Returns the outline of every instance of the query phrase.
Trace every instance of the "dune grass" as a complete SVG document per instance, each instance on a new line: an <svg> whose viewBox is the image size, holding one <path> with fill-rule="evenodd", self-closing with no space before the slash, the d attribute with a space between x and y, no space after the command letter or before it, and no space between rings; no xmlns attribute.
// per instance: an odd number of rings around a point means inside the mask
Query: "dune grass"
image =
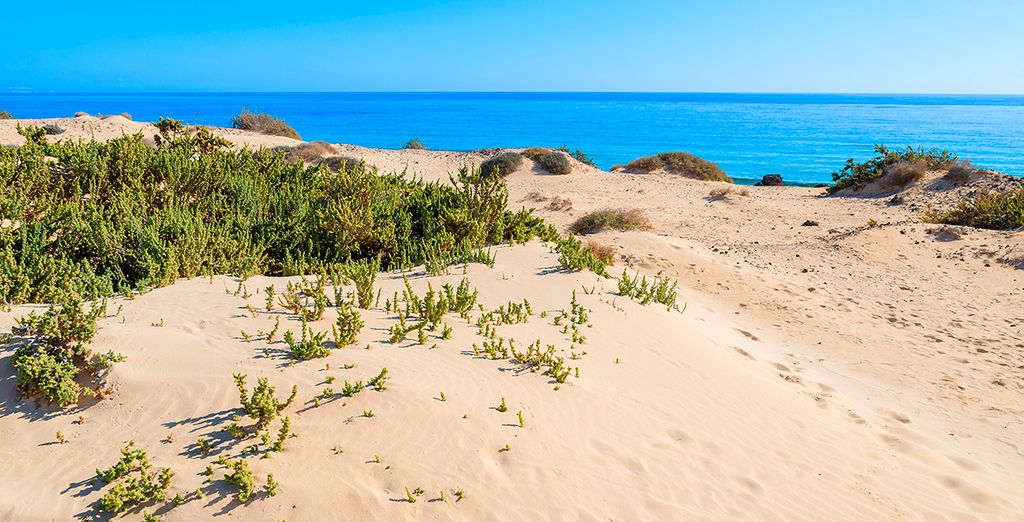
<svg viewBox="0 0 1024 522"><path fill-rule="evenodd" d="M956 207L944 210L933 210L925 214L924 221L932 223L956 225L998 230L1008 230L1024 228L1024 188L1011 191L999 193L987 191L982 191L967 199L961 200Z"/></svg>
<svg viewBox="0 0 1024 522"><path fill-rule="evenodd" d="M232 127L268 135L281 136L301 140L299 133L282 119L267 113L258 113L243 109L239 114L232 119Z"/></svg>
<svg viewBox="0 0 1024 522"><path fill-rule="evenodd" d="M642 230L648 230L652 228L650 221L641 209L602 209L585 214L570 225L570 232L583 235L596 233L606 229L612 229L621 231Z"/></svg>
<svg viewBox="0 0 1024 522"><path fill-rule="evenodd" d="M646 173L659 170L689 178L707 181L715 181L732 182L731 178L716 164L689 153L683 152L665 152L650 156L639 158L623 166L613 166L612 170L623 169L627 172Z"/></svg>

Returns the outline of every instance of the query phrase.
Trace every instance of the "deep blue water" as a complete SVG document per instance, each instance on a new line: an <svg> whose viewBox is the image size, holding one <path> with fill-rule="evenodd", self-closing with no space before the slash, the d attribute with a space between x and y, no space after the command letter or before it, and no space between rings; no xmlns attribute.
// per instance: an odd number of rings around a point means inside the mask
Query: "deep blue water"
<svg viewBox="0 0 1024 522"><path fill-rule="evenodd" d="M876 143L948 148L978 165L1024 177L1024 96L950 95L717 94L713 93L129 93L105 94L21 93L0 95L0 107L22 118L68 116L77 111L106 114L128 112L137 120L154 120L163 115L198 124L226 126L241 108L270 112L287 120L308 140L315 139L373 147L398 148L411 137L419 137L429 148L467 150L489 147L560 146L583 149L603 168L656 152L684 150L714 161L736 179L758 179L765 173L781 173L788 182L827 182L848 157L867 158Z"/></svg>

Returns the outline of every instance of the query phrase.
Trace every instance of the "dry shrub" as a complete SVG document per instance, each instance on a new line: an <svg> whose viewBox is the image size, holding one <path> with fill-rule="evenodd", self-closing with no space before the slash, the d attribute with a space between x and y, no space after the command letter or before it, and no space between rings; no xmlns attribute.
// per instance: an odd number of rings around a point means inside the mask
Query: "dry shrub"
<svg viewBox="0 0 1024 522"><path fill-rule="evenodd" d="M527 194L526 199L530 201L541 202L548 201L548 198L539 192L534 191Z"/></svg>
<svg viewBox="0 0 1024 522"><path fill-rule="evenodd" d="M587 214L576 220L570 227L571 232L582 235L595 233L607 229L613 229L621 231L640 230L648 230L652 228L650 221L641 209L601 209Z"/></svg>
<svg viewBox="0 0 1024 522"><path fill-rule="evenodd" d="M613 170L619 168L631 173L647 173L658 170L663 170L667 172L689 178L710 181L722 181L731 183L732 179L719 167L714 163L685 152L667 152L637 159L624 166L613 167Z"/></svg>
<svg viewBox="0 0 1024 522"><path fill-rule="evenodd" d="M981 169L977 168L970 160L958 160L952 164L944 178L946 180L954 186L960 186L969 183L976 173L981 172Z"/></svg>
<svg viewBox="0 0 1024 522"><path fill-rule="evenodd" d="M287 153L286 160L290 162L296 162L300 161L312 163L326 156L331 156L336 154L336 149L328 143L321 141L315 141L288 147L282 147Z"/></svg>
<svg viewBox="0 0 1024 522"><path fill-rule="evenodd" d="M547 208L554 211L564 211L571 210L573 204L571 200L557 196L554 196L550 201Z"/></svg>
<svg viewBox="0 0 1024 522"><path fill-rule="evenodd" d="M344 167L346 171L351 170L361 164L361 160L353 157L338 155L336 156L331 156L323 159L318 163L325 165L330 171L339 172Z"/></svg>
<svg viewBox="0 0 1024 522"><path fill-rule="evenodd" d="M300 135L290 126L283 120L275 116L265 113L256 113L243 109L240 113L232 119L232 127L234 128L256 132L262 134L268 135L281 136L301 140Z"/></svg>
<svg viewBox="0 0 1024 522"><path fill-rule="evenodd" d="M551 149L540 147L533 147L522 150L521 155L534 161L539 161L542 156L551 152Z"/></svg>
<svg viewBox="0 0 1024 522"><path fill-rule="evenodd" d="M0 120L13 119L13 114L9 111L4 110L0 110Z"/></svg>
<svg viewBox="0 0 1024 522"><path fill-rule="evenodd" d="M592 239L588 239L586 243L586 248L591 252L600 260L609 265L613 264L615 254L615 250L612 246L600 243Z"/></svg>
<svg viewBox="0 0 1024 522"><path fill-rule="evenodd" d="M885 186L895 188L902 188L919 181L923 179L927 173L928 169L928 163L922 158L916 158L911 160L904 160L885 166L884 170L885 174L879 181Z"/></svg>
<svg viewBox="0 0 1024 522"><path fill-rule="evenodd" d="M518 169L524 159L520 153L508 151L499 154L481 163L480 168L482 172L485 176L490 176L496 174L502 176L508 175Z"/></svg>
<svg viewBox="0 0 1024 522"><path fill-rule="evenodd" d="M74 117L77 118L83 117L87 117L92 116L88 113L80 111L79 111L74 113Z"/></svg>
<svg viewBox="0 0 1024 522"><path fill-rule="evenodd" d="M708 197L709 201L715 201L727 199L729 195L736 195L746 197L750 197L750 193L748 189L745 188L741 189L735 189L732 187L721 187L710 190Z"/></svg>
<svg viewBox="0 0 1024 522"><path fill-rule="evenodd" d="M567 155L561 152L553 151L540 156L537 163L551 174L560 175L570 174L572 170L572 165Z"/></svg>

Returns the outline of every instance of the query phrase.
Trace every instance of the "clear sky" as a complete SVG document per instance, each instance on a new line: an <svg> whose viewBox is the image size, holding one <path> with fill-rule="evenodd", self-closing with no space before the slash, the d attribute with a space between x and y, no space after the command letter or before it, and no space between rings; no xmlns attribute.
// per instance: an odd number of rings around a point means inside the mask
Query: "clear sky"
<svg viewBox="0 0 1024 522"><path fill-rule="evenodd" d="M1024 0L745 0L553 0L249 1L14 1L0 8L4 38L0 48L0 91L648 91L969 93L1024 94Z"/></svg>

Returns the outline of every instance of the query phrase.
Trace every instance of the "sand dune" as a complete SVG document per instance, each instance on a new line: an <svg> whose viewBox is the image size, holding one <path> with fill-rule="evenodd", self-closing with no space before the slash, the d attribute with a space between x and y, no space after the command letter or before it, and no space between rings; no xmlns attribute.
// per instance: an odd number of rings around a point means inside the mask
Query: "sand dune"
<svg viewBox="0 0 1024 522"><path fill-rule="evenodd" d="M93 480L96 468L111 465L127 439L147 449L154 464L176 471L171 494L204 488L205 498L156 509L167 520L193 520L225 515L251 520L395 519L552 520L892 519L991 520L1024 518L1024 404L1022 234L930 226L917 219L930 194L911 192L908 205L887 205L887 198L819 198L820 188L752 187L749 195L712 200L707 193L720 185L665 176L606 173L577 164L574 174L552 177L528 161L508 178L511 205L531 207L562 230L586 211L607 207L642 208L654 225L650 232L602 232L592 237L616 250L615 276L624 268L679 278L684 312L639 304L617 295L616 280L556 270L557 258L544 243L496 248L496 266L453 267L449 276L426 277L419 269L407 274L415 290L468 278L486 309L528 298L536 313L527 323L501 326L502 336L556 345L581 372L556 390L552 378L474 355L471 345L483 342L475 327L451 315L452 339L391 344L387 330L397 319L381 307L363 313L367 323L356 345L334 351L325 359L289 364L279 343L243 340L241 333L270 329L279 317L283 328L298 330L297 320L278 311L250 313L245 304L260 308L262 287L283 288L288 278L255 277L244 283L253 296L232 295L239 281L225 276L189 280L130 299L111 300L123 313L102 319L95 349L113 349L127 356L109 375L116 392L111 398L62 412L17 401L5 350L0 388L0 470L0 519L60 520L91 515L102 490ZM268 376L280 394L297 384L299 401L287 410L296 435L282 452L251 462L259 480L271 472L282 486L279 495L239 505L221 480L206 485L200 473L222 453L233 457L245 448L222 431L239 406L232 373ZM488 156L487 152L390 151L338 145L338 153L363 158L384 171L401 170L433 180ZM151 132L146 123L80 118L53 120L68 132L51 138L107 139L122 132ZM568 306L574 289L581 304L591 310L586 343L576 347L550 318ZM368 380L387 366L391 386L313 405L313 397L344 380ZM291 145L294 141L216 128L239 146ZM378 276L385 298L404 286L401 273ZM221 441L208 457L194 450L199 436ZM0 143L17 143L12 123L0 122ZM7 329L29 306L0 315L0 327ZM572 201L569 211L548 208L554 195ZM406 502L405 487L425 490L415 504ZM331 309L313 328L329 331ZM494 410L504 396L509 412Z"/></svg>

